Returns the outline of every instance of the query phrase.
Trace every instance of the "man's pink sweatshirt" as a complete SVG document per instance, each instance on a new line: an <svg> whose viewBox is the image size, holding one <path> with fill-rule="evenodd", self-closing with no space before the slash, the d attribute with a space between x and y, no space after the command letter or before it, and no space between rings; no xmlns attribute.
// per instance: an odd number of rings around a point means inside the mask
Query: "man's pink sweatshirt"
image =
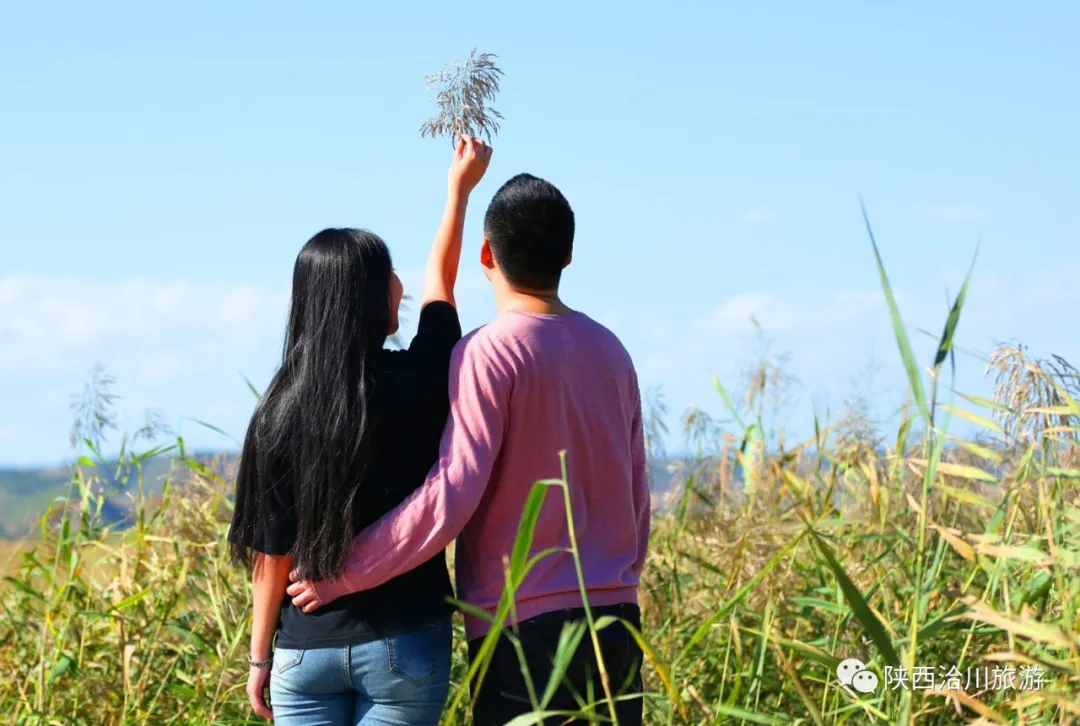
<svg viewBox="0 0 1080 726"><path fill-rule="evenodd" d="M510 310L464 338L453 351L450 374L451 414L441 441L440 456L424 483L405 501L355 538L346 570L338 580L316 583L316 592L325 604L345 594L375 587L435 557L457 537L456 572L458 598L493 615L504 587L505 569L528 496L535 482L562 478L560 451L565 451L573 520L590 605L637 603L637 590L650 532L650 504L639 388L631 357L613 333L583 314L549 315ZM573 557L565 551L545 557L532 569L516 592L516 621L582 605ZM562 488L549 487L535 530L531 553L571 546ZM466 613L466 633L469 640L485 635L491 624Z"/></svg>

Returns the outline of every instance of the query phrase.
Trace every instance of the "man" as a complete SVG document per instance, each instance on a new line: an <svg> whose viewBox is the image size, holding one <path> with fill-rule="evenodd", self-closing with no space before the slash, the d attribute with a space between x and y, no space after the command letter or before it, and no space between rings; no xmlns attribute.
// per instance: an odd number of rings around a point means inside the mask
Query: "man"
<svg viewBox="0 0 1080 726"><path fill-rule="evenodd" d="M557 294L562 273L573 257L574 215L565 197L549 182L523 173L507 181L494 196L485 217L481 262L495 292L498 316L466 337L454 349L450 377L451 414L441 441L440 458L422 487L354 540L346 573L333 582L295 583L288 589L294 604L310 612L347 593L373 588L435 556L457 537L456 572L459 598L493 615L504 588L505 560L509 557L528 494L537 480L562 478L560 451L566 451L570 499L588 599L595 618L611 615L640 628L637 590L650 532L650 509L639 389L632 361L619 340L609 330L564 304ZM585 617L573 558L562 492L557 489L547 495L534 531L533 552L562 547L536 564L515 595L516 631L539 694L544 692L562 627ZM532 710L515 649L505 637L500 640L478 696L474 715L476 724L501 724ZM640 695L642 654L633 637L620 625L602 628L599 638L611 690ZM581 699L595 703L599 713L608 715L593 648L585 638L548 710L578 710ZM491 623L466 613L466 633L473 660ZM641 698L618 699L617 716L624 726L642 723Z"/></svg>

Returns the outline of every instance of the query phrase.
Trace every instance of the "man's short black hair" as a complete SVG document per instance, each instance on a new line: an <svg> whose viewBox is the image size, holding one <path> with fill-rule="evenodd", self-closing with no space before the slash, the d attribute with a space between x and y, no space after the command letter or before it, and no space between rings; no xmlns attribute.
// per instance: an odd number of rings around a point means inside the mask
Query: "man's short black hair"
<svg viewBox="0 0 1080 726"><path fill-rule="evenodd" d="M548 181L523 173L508 180L496 193L487 209L484 224L484 231L495 259L509 283L514 287L525 290L549 290L558 287L562 271L571 256L574 233L574 214L567 200L559 190Z"/></svg>

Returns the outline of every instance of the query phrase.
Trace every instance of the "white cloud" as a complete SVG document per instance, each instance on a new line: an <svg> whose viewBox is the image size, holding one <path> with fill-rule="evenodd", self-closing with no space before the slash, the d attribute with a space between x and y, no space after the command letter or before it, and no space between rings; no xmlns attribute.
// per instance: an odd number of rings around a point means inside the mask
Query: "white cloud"
<svg viewBox="0 0 1080 726"><path fill-rule="evenodd" d="M982 207L971 205L944 204L925 206L919 210L919 216L925 220L943 222L968 222L981 220L986 217L986 210Z"/></svg>
<svg viewBox="0 0 1080 726"><path fill-rule="evenodd" d="M742 212L739 218L744 225L755 227L764 225L771 221L775 218L775 212L768 207L759 205L747 209Z"/></svg>
<svg viewBox="0 0 1080 726"><path fill-rule="evenodd" d="M744 335L754 332L754 321L771 334L793 334L801 336L824 333L847 325L869 315L875 315L885 308L881 293L872 292L844 291L826 293L813 300L799 300L781 297L773 293L748 293L735 296L710 311L702 322L702 328L715 336Z"/></svg>
<svg viewBox="0 0 1080 726"><path fill-rule="evenodd" d="M73 361L124 358L126 369L157 378L163 366L186 368L217 365L212 356L230 348L262 344L270 334L280 336L287 304L287 291L267 289L245 284L217 285L184 281L130 280L112 284L69 278L22 276L0 278L0 346L6 353L0 360L0 371L7 375L68 372Z"/></svg>

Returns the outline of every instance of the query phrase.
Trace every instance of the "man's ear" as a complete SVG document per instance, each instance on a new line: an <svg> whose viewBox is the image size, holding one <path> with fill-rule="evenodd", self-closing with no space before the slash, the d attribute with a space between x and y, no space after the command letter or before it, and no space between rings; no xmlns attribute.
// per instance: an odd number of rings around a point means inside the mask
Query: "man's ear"
<svg viewBox="0 0 1080 726"><path fill-rule="evenodd" d="M573 252L571 251L566 260L563 266L565 268L564 269L569 266L572 262L573 256Z"/></svg>
<svg viewBox="0 0 1080 726"><path fill-rule="evenodd" d="M484 236L482 243L480 254L480 261L482 266L489 271L494 269L494 259L489 240Z"/></svg>

